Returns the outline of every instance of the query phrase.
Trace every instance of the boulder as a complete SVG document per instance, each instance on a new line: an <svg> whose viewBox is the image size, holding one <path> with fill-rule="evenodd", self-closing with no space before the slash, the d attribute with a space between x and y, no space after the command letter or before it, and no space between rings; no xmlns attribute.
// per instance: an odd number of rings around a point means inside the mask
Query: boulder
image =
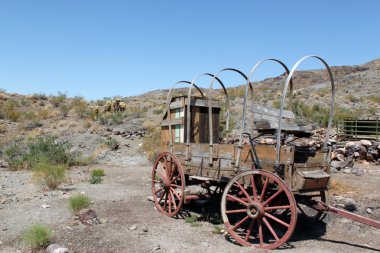
<svg viewBox="0 0 380 253"><path fill-rule="evenodd" d="M96 225L101 223L95 211L92 209L85 208L85 209L80 210L79 215L79 219L83 224L88 225Z"/></svg>
<svg viewBox="0 0 380 253"><path fill-rule="evenodd" d="M45 251L47 253L69 253L69 250L65 247L58 244L52 244L48 246Z"/></svg>
<svg viewBox="0 0 380 253"><path fill-rule="evenodd" d="M362 145L367 147L372 145L371 141L367 140L360 140L361 145Z"/></svg>
<svg viewBox="0 0 380 253"><path fill-rule="evenodd" d="M355 142L351 141L349 143L348 141L345 145L345 149L353 149L355 146Z"/></svg>

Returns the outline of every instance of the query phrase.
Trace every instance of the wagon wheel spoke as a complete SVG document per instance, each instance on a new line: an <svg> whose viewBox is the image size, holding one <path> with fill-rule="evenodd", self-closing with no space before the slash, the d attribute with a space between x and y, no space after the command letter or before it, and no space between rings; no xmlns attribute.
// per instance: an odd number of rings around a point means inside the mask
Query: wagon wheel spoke
<svg viewBox="0 0 380 253"><path fill-rule="evenodd" d="M158 201L158 202L161 206L161 202L164 197L165 196L167 191L165 189L165 192L163 193Z"/></svg>
<svg viewBox="0 0 380 253"><path fill-rule="evenodd" d="M248 206L248 203L243 201L243 200L239 198L229 194L227 194L227 198L228 196L229 200L233 200L238 202L245 206Z"/></svg>
<svg viewBox="0 0 380 253"><path fill-rule="evenodd" d="M286 223L278 218L268 213L265 213L264 215L269 218L288 228L290 226L288 225L290 224Z"/></svg>
<svg viewBox="0 0 380 253"><path fill-rule="evenodd" d="M164 190L163 188L160 188L154 192L154 196L155 194L157 197L157 193Z"/></svg>
<svg viewBox="0 0 380 253"><path fill-rule="evenodd" d="M259 219L258 223L259 229L258 227L259 233L260 246L263 246L264 236L263 238L262 223Z"/></svg>
<svg viewBox="0 0 380 253"><path fill-rule="evenodd" d="M263 201L263 199L265 195L266 190L268 183L269 179L267 176L260 196L260 201Z"/></svg>
<svg viewBox="0 0 380 253"><path fill-rule="evenodd" d="M159 171L157 169L156 172L158 175L158 177L164 180L167 178Z"/></svg>
<svg viewBox="0 0 380 253"><path fill-rule="evenodd" d="M265 217L264 216L263 220L265 224L271 233L274 237L276 241L279 241L279 238L275 231L274 231L272 227Z"/></svg>
<svg viewBox="0 0 380 253"><path fill-rule="evenodd" d="M241 190L247 198L249 202L253 202L252 201L251 197L241 184L237 181L236 180L236 184Z"/></svg>
<svg viewBox="0 0 380 253"><path fill-rule="evenodd" d="M263 203L263 206L266 206L268 204L281 193L283 192L283 190L281 187L279 190L268 199Z"/></svg>
<svg viewBox="0 0 380 253"><path fill-rule="evenodd" d="M254 175L250 175L251 185L254 198L254 200L257 200L258 199L257 190L257 189L256 185L254 181Z"/></svg>
<svg viewBox="0 0 380 253"><path fill-rule="evenodd" d="M245 217L236 224L230 229L235 230L239 227L246 221L250 218L249 217L248 215Z"/></svg>
<svg viewBox="0 0 380 253"><path fill-rule="evenodd" d="M172 189L170 189L172 192L177 198L179 201L181 199L180 195L174 190Z"/></svg>
<svg viewBox="0 0 380 253"><path fill-rule="evenodd" d="M237 210L228 210L224 213L229 214L234 214L241 213L245 213L248 211L245 209L239 209Z"/></svg>
<svg viewBox="0 0 380 253"><path fill-rule="evenodd" d="M248 241L250 235L253 229L254 224L255 220L253 219L252 219L248 230L247 233L246 238L245 236L245 241Z"/></svg>
<svg viewBox="0 0 380 253"><path fill-rule="evenodd" d="M167 199L168 191L166 191L165 194L165 198L163 210L166 211L167 203Z"/></svg>
<svg viewBox="0 0 380 253"><path fill-rule="evenodd" d="M174 184L170 184L171 187L173 187L181 189L184 188L182 186Z"/></svg>
<svg viewBox="0 0 380 253"><path fill-rule="evenodd" d="M177 208L177 206L175 198L173 193L171 189L169 190L172 202L174 206L174 210L178 209Z"/></svg>
<svg viewBox="0 0 380 253"><path fill-rule="evenodd" d="M168 210L170 214L172 211L172 201L170 191L170 189L167 194L167 196L169 208Z"/></svg>
<svg viewBox="0 0 380 253"><path fill-rule="evenodd" d="M181 177L180 173L179 175L175 176L171 181L171 183L175 182L177 179Z"/></svg>
<svg viewBox="0 0 380 253"><path fill-rule="evenodd" d="M287 210L285 209L289 209L292 207L289 205L285 205L287 206L276 206L264 207L265 211L279 210L283 209Z"/></svg>

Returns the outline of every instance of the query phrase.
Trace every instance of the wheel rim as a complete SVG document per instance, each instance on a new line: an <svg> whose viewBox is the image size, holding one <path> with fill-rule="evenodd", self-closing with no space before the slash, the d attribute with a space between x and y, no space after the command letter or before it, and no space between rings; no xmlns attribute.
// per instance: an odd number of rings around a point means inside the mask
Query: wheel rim
<svg viewBox="0 0 380 253"><path fill-rule="evenodd" d="M297 197L297 206L299 213L302 217L302 227L306 227L311 226L320 220L321 220L325 217L324 212L324 211L314 209L313 206L312 208L313 204L312 202L317 201L317 202L321 201L325 203L326 203L326 196L325 191L321 191L317 194L313 193L306 195L304 195L300 196L300 200L299 201Z"/></svg>
<svg viewBox="0 0 380 253"><path fill-rule="evenodd" d="M170 217L177 215L183 204L185 183L182 167L175 155L168 152L164 152L158 156L153 167L152 174L152 192L155 204L157 210Z"/></svg>
<svg viewBox="0 0 380 253"><path fill-rule="evenodd" d="M243 172L230 180L223 193L221 207L223 221L231 237L238 243L245 246L268 249L273 249L278 247L289 240L295 228L297 217L297 206L293 194L282 180L277 176L272 173L261 170ZM289 213L284 219L283 213Z"/></svg>

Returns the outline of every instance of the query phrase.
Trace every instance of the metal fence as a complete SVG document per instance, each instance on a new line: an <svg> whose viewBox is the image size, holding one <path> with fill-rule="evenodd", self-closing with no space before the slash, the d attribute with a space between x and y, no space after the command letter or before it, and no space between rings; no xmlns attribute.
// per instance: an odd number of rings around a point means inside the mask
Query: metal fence
<svg viewBox="0 0 380 253"><path fill-rule="evenodd" d="M351 118L349 119L337 120L337 135L343 137L347 139L356 139L363 138L380 140L380 118L369 119Z"/></svg>

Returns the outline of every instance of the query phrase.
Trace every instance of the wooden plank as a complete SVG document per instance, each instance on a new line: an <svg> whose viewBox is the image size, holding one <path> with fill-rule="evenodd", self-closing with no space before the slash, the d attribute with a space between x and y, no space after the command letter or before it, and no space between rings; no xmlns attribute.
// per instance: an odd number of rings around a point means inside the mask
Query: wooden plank
<svg viewBox="0 0 380 253"><path fill-rule="evenodd" d="M251 106L251 110L254 114L254 118L255 116L255 114L259 114L263 115L274 116L278 118L280 115L280 110L277 110L273 108L270 108L258 105L253 105ZM294 113L292 111L284 110L283 109L283 113L282 117L285 118L291 119L295 119Z"/></svg>

